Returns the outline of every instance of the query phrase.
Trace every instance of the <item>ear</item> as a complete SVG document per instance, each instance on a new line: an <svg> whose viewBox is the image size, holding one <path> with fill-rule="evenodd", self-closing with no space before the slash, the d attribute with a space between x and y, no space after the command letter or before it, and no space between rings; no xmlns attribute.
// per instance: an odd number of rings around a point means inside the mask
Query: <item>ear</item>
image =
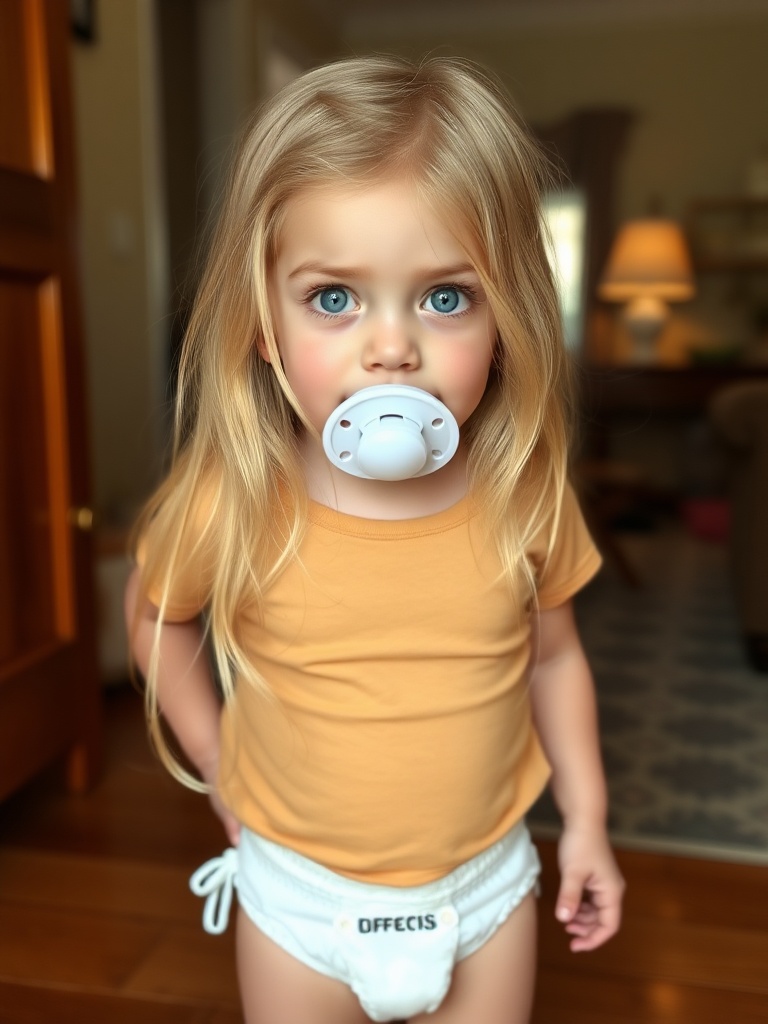
<svg viewBox="0 0 768 1024"><path fill-rule="evenodd" d="M264 361L271 364L272 361L263 335L259 333L254 341L259 354Z"/></svg>

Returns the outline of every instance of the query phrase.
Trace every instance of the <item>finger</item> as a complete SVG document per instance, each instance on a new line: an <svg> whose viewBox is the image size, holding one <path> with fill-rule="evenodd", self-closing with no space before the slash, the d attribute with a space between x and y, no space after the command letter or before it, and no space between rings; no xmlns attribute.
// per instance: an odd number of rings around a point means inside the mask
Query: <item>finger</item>
<svg viewBox="0 0 768 1024"><path fill-rule="evenodd" d="M584 879L579 875L572 873L568 873L563 875L557 900L555 913L558 920L564 923L572 921L582 905L582 898L584 886Z"/></svg>
<svg viewBox="0 0 768 1024"><path fill-rule="evenodd" d="M600 914L594 906L582 904L567 924L593 928L600 923Z"/></svg>
<svg viewBox="0 0 768 1024"><path fill-rule="evenodd" d="M618 932L621 922L621 903L617 902L609 905L600 911L600 919L606 932L604 941Z"/></svg>
<svg viewBox="0 0 768 1024"><path fill-rule="evenodd" d="M588 902L582 902L577 909L571 920L574 922L593 922L599 919L600 915L599 908Z"/></svg>
<svg viewBox="0 0 768 1024"><path fill-rule="evenodd" d="M577 952L594 950L606 942L617 933L620 923L620 907L611 907L604 910L597 921L586 927L584 932L576 936L570 945L572 951Z"/></svg>
<svg viewBox="0 0 768 1024"><path fill-rule="evenodd" d="M605 943L611 936L611 934L605 933L603 929L597 929L590 934L583 936L578 936L573 939L570 944L570 948L572 952L587 952L595 950Z"/></svg>
<svg viewBox="0 0 768 1024"><path fill-rule="evenodd" d="M594 925L568 924L564 926L567 934L575 938L585 938L589 936L594 932Z"/></svg>

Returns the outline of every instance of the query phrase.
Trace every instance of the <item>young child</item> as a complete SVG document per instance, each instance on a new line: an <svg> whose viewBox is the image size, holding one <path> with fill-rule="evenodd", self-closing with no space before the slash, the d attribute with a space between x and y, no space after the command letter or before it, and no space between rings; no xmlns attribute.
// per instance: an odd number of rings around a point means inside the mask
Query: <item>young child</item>
<svg viewBox="0 0 768 1024"><path fill-rule="evenodd" d="M269 103L243 140L190 323L180 365L174 463L139 525L138 563L126 599L136 661L145 677L150 727L164 761L185 783L202 786L176 762L162 734L161 714L208 791L233 847L193 876L193 889L208 897L203 921L211 932L224 929L233 883L238 891L237 956L247 1024L350 1024L401 1019L438 1024L521 1024L529 1019L533 991L538 861L523 819L549 779L564 820L557 912L576 951L595 949L618 929L623 883L606 839L606 800L591 678L574 625L570 599L600 565L567 479L568 375L539 205L546 163L498 88L462 61L348 60L310 72Z"/></svg>

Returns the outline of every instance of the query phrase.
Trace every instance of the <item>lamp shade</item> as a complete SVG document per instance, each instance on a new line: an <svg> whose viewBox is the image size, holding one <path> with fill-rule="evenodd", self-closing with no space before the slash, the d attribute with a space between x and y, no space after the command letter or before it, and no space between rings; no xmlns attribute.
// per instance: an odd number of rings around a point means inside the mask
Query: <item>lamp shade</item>
<svg viewBox="0 0 768 1024"><path fill-rule="evenodd" d="M620 229L613 244L606 267L598 287L598 295L607 301L624 302L640 297L647 296L666 301L684 301L692 297L695 289L691 261L682 231L675 221L659 218L629 220Z"/></svg>

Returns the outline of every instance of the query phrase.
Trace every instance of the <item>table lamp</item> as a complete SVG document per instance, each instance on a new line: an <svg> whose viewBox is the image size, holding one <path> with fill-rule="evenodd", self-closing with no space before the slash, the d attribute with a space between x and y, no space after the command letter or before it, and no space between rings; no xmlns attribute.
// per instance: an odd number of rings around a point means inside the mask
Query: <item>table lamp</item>
<svg viewBox="0 0 768 1024"><path fill-rule="evenodd" d="M689 300L695 291L691 261L681 228L675 221L654 217L627 221L620 229L615 239L598 288L598 296L607 301L625 303L623 317L633 342L633 362L650 364L654 357L654 343L669 315L668 303Z"/></svg>

